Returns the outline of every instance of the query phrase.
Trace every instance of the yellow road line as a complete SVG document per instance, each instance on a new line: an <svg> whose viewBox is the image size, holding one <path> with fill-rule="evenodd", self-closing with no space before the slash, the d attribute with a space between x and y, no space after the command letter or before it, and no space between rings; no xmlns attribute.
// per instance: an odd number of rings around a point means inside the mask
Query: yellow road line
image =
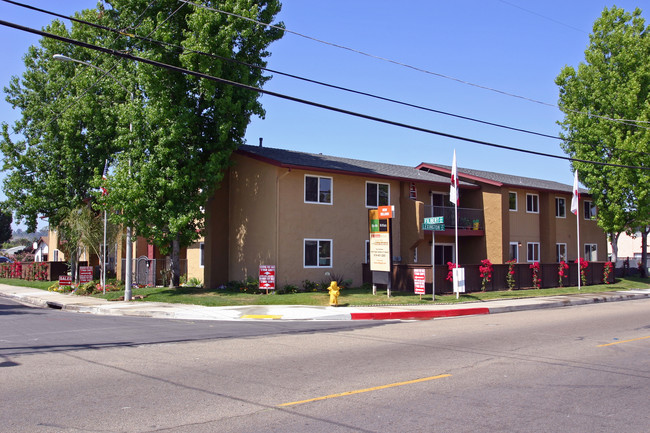
<svg viewBox="0 0 650 433"><path fill-rule="evenodd" d="M620 341L615 342L606 344L599 345L596 347L603 347L610 346L618 344L636 341L650 338L650 336L644 336L646 337L641 337L633 339Z"/></svg>
<svg viewBox="0 0 650 433"><path fill-rule="evenodd" d="M449 377L452 375L450 374L443 374L441 375L435 376L418 379L402 382L385 385L369 388L345 392L299 401L291 402L278 405L278 407L283 407L301 404L311 402L333 398L356 394L379 390L394 387L429 381Z"/></svg>
<svg viewBox="0 0 650 433"><path fill-rule="evenodd" d="M281 319L283 315L244 315L240 318L247 319Z"/></svg>

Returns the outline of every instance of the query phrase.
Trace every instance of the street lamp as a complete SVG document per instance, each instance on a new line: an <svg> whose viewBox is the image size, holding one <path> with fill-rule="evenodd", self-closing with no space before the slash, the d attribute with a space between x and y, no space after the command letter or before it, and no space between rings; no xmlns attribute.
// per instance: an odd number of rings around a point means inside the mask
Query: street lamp
<svg viewBox="0 0 650 433"><path fill-rule="evenodd" d="M132 299L132 253L131 230L131 226L126 226L126 255L125 278L125 291L124 300L128 302ZM59 54L54 54L53 59L60 61L75 62L98 70L106 75L110 76L113 80L129 94L132 102L134 98L134 93L130 91L113 75L110 72L103 69L88 62L72 58ZM105 269L106 265L106 212L105 210L104 221L104 262L102 267L103 271L103 286L105 291L106 281L106 273ZM129 127L130 132L132 132L132 122L130 122Z"/></svg>

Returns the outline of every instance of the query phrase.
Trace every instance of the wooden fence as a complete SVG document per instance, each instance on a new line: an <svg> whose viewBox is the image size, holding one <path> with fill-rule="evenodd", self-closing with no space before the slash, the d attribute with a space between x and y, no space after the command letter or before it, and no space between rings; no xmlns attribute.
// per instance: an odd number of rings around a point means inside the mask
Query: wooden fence
<svg viewBox="0 0 650 433"><path fill-rule="evenodd" d="M11 278L27 280L46 281L57 281L60 275L66 275L68 271L68 262L14 262L12 263L4 263L0 264L0 278Z"/></svg>
<svg viewBox="0 0 650 433"><path fill-rule="evenodd" d="M392 290L407 292L414 292L413 269L425 269L426 283L426 293L431 294L432 290L432 265L403 264L393 265L392 272ZM539 272L540 288L546 288L559 287L559 263L541 263ZM514 289L533 288L533 270L528 263L513 264L514 278ZM509 270L509 264L494 264L491 281L486 284L486 291L508 290L506 278ZM462 265L465 269L465 280L466 292L474 292L481 291L480 265ZM445 265L435 265L436 294L451 293L453 289L452 282L447 279L449 268ZM586 285L603 284L605 262L589 262L585 271ZM563 280L563 286L578 286L578 265L574 263L567 263L570 269L564 271L566 276ZM368 264L363 264L363 283L372 283L372 274ZM614 283L614 271L613 268L608 277L608 283Z"/></svg>

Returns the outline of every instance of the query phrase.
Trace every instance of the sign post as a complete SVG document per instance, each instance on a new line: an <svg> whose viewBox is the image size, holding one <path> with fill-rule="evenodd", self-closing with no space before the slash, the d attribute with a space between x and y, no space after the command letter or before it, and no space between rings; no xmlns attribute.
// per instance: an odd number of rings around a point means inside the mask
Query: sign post
<svg viewBox="0 0 650 433"><path fill-rule="evenodd" d="M268 296L269 290L275 290L275 265L259 265L259 285L260 289L265 289Z"/></svg>
<svg viewBox="0 0 650 433"><path fill-rule="evenodd" d="M445 229L444 219L443 215L438 217L430 217L424 218L422 230L432 230L432 248L431 255L432 277L432 300L436 301L435 300L435 231L444 231Z"/></svg>

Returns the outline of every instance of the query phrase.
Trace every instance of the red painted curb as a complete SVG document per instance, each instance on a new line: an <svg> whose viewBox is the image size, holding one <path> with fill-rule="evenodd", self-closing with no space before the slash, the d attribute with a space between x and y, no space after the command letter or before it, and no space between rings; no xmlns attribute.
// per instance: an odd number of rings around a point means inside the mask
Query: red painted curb
<svg viewBox="0 0 650 433"><path fill-rule="evenodd" d="M438 317L449 317L471 315L488 314L490 313L489 308L467 308L463 309L456 309L433 311L412 311L361 313L351 313L351 320L387 320L428 319L432 319Z"/></svg>

